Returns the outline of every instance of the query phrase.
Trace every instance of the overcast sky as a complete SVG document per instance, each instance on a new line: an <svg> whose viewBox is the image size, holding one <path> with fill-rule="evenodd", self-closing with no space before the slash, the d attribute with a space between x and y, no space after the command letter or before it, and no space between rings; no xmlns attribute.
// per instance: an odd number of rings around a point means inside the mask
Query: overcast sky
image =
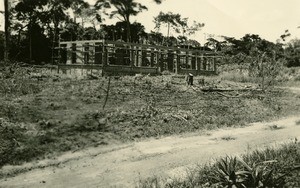
<svg viewBox="0 0 300 188"><path fill-rule="evenodd" d="M137 0L148 7L148 11L141 12L137 17L132 17L131 21L137 21L141 23L145 26L147 31L154 30L153 17L157 15L160 11L167 12L169 11L180 14L184 17L188 17L190 21L196 20L198 22L205 23L205 27L193 37L196 39L202 41L209 34L231 36L239 38L248 33L254 34L258 34L263 38L275 42L286 29L288 29L292 35L291 38L300 38L300 29L296 29L300 24L300 0L165 0L161 5L157 5L150 0ZM1 30L3 30L3 17L1 21ZM94 0L87 0L92 4L96 1ZM0 9L3 10L3 0ZM109 23L113 23L113 21L109 21Z"/></svg>

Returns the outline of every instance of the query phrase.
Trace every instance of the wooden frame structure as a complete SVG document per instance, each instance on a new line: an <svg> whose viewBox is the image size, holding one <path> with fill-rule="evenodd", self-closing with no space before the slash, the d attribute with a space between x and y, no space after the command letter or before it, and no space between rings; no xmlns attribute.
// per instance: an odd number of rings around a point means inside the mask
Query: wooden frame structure
<svg viewBox="0 0 300 188"><path fill-rule="evenodd" d="M59 43L59 68L62 69L76 68L87 69L95 69L102 70L104 74L134 74L138 73L147 74L158 74L164 71L168 71L180 74L184 74L191 73L195 75L199 75L216 74L216 64L215 60L218 56L214 52L190 49L142 44L130 43L117 41L97 40L88 40L86 41L68 41Z"/></svg>

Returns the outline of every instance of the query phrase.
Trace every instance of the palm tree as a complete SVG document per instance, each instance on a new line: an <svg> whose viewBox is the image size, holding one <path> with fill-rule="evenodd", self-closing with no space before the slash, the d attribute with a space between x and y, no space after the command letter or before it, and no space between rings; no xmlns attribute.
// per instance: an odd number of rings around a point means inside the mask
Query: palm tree
<svg viewBox="0 0 300 188"><path fill-rule="evenodd" d="M129 42L131 41L130 36L130 18L131 16L135 16L144 10L147 10L147 7L139 3L134 0L97 0L95 6L98 10L103 8L109 8L113 7L116 9L110 12L110 18L116 17L121 20L126 22L126 26L127 36L126 41ZM161 3L161 0L154 0L157 4Z"/></svg>

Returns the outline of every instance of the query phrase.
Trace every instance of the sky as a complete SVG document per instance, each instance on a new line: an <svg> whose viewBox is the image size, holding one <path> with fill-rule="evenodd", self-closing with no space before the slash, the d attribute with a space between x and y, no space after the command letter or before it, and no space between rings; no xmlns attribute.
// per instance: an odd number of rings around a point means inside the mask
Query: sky
<svg viewBox="0 0 300 188"><path fill-rule="evenodd" d="M210 36L214 36L216 38L223 35L237 38L241 38L247 33L260 35L263 38L273 42L280 38L286 29L290 30L291 35L290 39L295 38L300 38L300 25L300 0L164 0L162 4L158 5L151 0L135 0L147 6L148 10L141 13L136 16L131 18L131 21L137 21L143 24L148 32L154 29L153 17L157 16L160 11L178 13L185 17L189 18L189 22L195 21L206 24L201 30L191 37L202 42ZM119 20L112 20L106 19L106 24L111 24ZM1 25L0 29L3 30L3 15L1 15L0 24ZM3 10L3 2L0 5L0 10ZM92 4L96 1L94 0L87 0ZM166 33L163 29L161 32ZM174 31L171 35L175 35Z"/></svg>

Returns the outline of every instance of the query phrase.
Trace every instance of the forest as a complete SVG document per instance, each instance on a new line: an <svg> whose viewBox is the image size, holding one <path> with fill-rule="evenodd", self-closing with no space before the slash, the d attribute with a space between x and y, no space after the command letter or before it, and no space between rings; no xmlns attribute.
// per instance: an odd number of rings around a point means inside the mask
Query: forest
<svg viewBox="0 0 300 188"><path fill-rule="evenodd" d="M93 40L101 39L139 43L143 43L168 46L183 47L188 47L215 51L224 57L223 63L235 64L250 63L259 56L263 54L267 57L279 60L279 58L286 67L300 66L300 40L292 37L288 30L285 30L275 43L264 39L256 34L247 34L239 39L228 36L221 36L222 40L212 37L208 37L205 43L201 44L192 37L196 32L200 32L205 27L205 23L190 20L177 13L169 12L161 12L152 19L155 24L155 28L149 32L145 32L145 28L141 23L135 22L131 23L130 19L143 11L148 11L146 6L133 0L119 1L98 0L94 5L82 0L31 0L11 1L5 0L6 4L5 17L5 32L0 32L0 59L5 60L3 59L32 64L54 64L59 63L52 60L55 55L55 49L60 41ZM108 25L106 23L108 19L114 19L118 21L114 24ZM164 3L160 0L154 0L157 4ZM171 29L176 35L169 35ZM163 27L167 32L161 32Z"/></svg>

